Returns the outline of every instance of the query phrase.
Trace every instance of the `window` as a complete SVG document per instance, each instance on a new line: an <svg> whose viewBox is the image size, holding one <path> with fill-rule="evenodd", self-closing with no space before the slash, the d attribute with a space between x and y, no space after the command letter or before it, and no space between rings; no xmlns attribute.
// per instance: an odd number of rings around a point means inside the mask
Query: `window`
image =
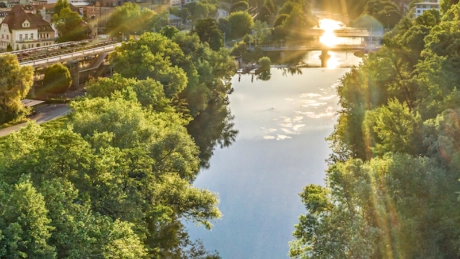
<svg viewBox="0 0 460 259"><path fill-rule="evenodd" d="M24 35L20 34L19 35L19 40L22 40L22 36Z"/></svg>
<svg viewBox="0 0 460 259"><path fill-rule="evenodd" d="M30 39L31 39L35 38L33 37L33 33L30 34Z"/></svg>
<svg viewBox="0 0 460 259"><path fill-rule="evenodd" d="M28 34L25 34L25 40L28 40Z"/></svg>

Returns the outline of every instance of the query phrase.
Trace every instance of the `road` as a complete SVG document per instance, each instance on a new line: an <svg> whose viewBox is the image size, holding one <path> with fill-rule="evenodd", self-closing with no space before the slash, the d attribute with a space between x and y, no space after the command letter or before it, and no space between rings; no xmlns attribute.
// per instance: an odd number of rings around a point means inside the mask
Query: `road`
<svg viewBox="0 0 460 259"><path fill-rule="evenodd" d="M29 118L30 120L34 120L35 121L39 124L53 120L62 117L70 112L70 109L68 105L64 104L57 104L55 105L49 105L41 109L39 113ZM27 125L27 122L19 124L3 129L0 130L0 137L2 137L19 130Z"/></svg>

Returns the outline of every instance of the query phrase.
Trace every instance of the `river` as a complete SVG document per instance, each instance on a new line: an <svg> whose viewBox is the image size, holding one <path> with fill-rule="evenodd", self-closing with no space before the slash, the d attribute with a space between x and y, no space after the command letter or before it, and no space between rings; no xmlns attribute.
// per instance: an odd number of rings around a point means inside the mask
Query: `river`
<svg viewBox="0 0 460 259"><path fill-rule="evenodd" d="M219 195L223 217L215 222L211 231L188 224L189 235L194 239L201 239L208 250L217 250L223 259L276 258L288 258L288 243L292 238L292 231L299 215L306 212L298 195L306 184L324 184L326 163L330 150L325 139L331 134L336 118L338 98L335 90L340 80L351 68L301 68L290 72L286 69L271 68L270 80L261 80L249 75L234 76L232 84L234 91L230 96L230 108L234 117L235 127L239 132L234 143L228 148L216 149L210 161L210 168L201 171L194 184L199 187L206 188ZM338 65L348 62L357 64L360 60L351 53L331 53L331 57L335 57ZM319 62L317 53L310 53L305 56L306 63Z"/></svg>

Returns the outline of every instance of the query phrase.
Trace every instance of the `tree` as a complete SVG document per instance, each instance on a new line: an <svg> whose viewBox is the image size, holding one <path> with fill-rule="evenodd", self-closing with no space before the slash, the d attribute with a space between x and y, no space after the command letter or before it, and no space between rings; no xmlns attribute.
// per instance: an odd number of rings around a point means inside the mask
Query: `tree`
<svg viewBox="0 0 460 259"><path fill-rule="evenodd" d="M271 32L268 26L265 22L260 22L262 21L258 20L254 23L253 29L255 38L258 45L263 44L265 40L267 40L269 37Z"/></svg>
<svg viewBox="0 0 460 259"><path fill-rule="evenodd" d="M83 21L81 17L78 13L71 10L70 7L63 7L59 13L55 13L52 18L53 22L54 22L59 33L58 42L74 41L78 41L84 39L89 36L87 35L88 27Z"/></svg>
<svg viewBox="0 0 460 259"><path fill-rule="evenodd" d="M60 63L58 63L53 65L46 68L43 83L49 93L58 94L66 92L71 85L72 84L72 80L70 72L68 68Z"/></svg>
<svg viewBox="0 0 460 259"><path fill-rule="evenodd" d="M271 61L269 57L263 56L265 57L263 57L258 60L258 64L260 65L262 70L265 71L269 71L270 69Z"/></svg>
<svg viewBox="0 0 460 259"><path fill-rule="evenodd" d="M216 51L220 48L223 47L223 36L222 32L218 29L217 23L215 19L209 19L211 18L207 19L199 20L198 21L195 27L194 32L196 32L199 37L201 42L206 42L210 45L211 49Z"/></svg>
<svg viewBox="0 0 460 259"><path fill-rule="evenodd" d="M165 36L169 39L172 39L179 31L176 27L167 25L169 26L167 26L163 27L159 33Z"/></svg>
<svg viewBox="0 0 460 259"><path fill-rule="evenodd" d="M244 35L249 33L254 24L254 22L252 18L248 12L239 11L237 12L231 13L228 18L228 20L231 26L231 32L229 36L232 38L236 38L244 36Z"/></svg>
<svg viewBox="0 0 460 259"><path fill-rule="evenodd" d="M216 16L217 12L217 1L209 0L199 0L201 1L192 2L188 3L183 7L189 10L191 19L193 24L194 23L201 19L211 18Z"/></svg>
<svg viewBox="0 0 460 259"><path fill-rule="evenodd" d="M67 0L58 0L55 5L54 8L54 14L58 14L60 13L62 9L66 8L70 8L70 6Z"/></svg>
<svg viewBox="0 0 460 259"><path fill-rule="evenodd" d="M0 195L1 199L0 206L0 228L2 231L0 237L0 254L2 257L23 258L27 257L38 258L56 258L55 248L49 244L51 233L53 229L50 225L51 221L47 216L48 211L45 206L43 196L39 194L28 180L22 178L17 185L11 186L4 183L0 184Z"/></svg>
<svg viewBox="0 0 460 259"><path fill-rule="evenodd" d="M240 1L235 3L231 6L230 13L240 11L247 11L249 8L249 4L245 1Z"/></svg>
<svg viewBox="0 0 460 259"><path fill-rule="evenodd" d="M96 81L92 81L88 82L86 88L87 90L87 94L93 98L98 97L110 97L113 93L117 91L125 93L129 99L131 92L135 92L137 99L142 106L158 112L165 111L169 106L171 101L167 99L163 90L163 86L158 82L150 78L144 80L128 79L123 77L119 74L114 74L113 78L101 78Z"/></svg>
<svg viewBox="0 0 460 259"><path fill-rule="evenodd" d="M183 69L178 67L187 64L184 55L179 46L161 34L147 33L142 35L138 41L131 41L123 45L110 55L110 59L114 66L115 71L128 78L146 79L150 77L163 85L165 94L169 98L181 92L187 86L187 78Z"/></svg>
<svg viewBox="0 0 460 259"><path fill-rule="evenodd" d="M137 4L130 2L126 2L121 6L117 6L113 12L108 19L106 25L106 30L110 35L115 36L121 36L121 34L128 35L137 33L140 34L144 31L151 31L153 27L158 30L162 27L160 21L162 18L162 13L155 15L154 12L147 8L141 9ZM159 23L160 27L156 27L157 23Z"/></svg>
<svg viewBox="0 0 460 259"><path fill-rule="evenodd" d="M11 45L11 44L8 43L6 51L9 52L13 51L13 49Z"/></svg>
<svg viewBox="0 0 460 259"><path fill-rule="evenodd" d="M25 98L33 84L33 68L29 66L23 66L21 67L15 55L6 54L0 56L0 63L3 64L0 70L0 124L2 124L26 115L28 111L20 101Z"/></svg>

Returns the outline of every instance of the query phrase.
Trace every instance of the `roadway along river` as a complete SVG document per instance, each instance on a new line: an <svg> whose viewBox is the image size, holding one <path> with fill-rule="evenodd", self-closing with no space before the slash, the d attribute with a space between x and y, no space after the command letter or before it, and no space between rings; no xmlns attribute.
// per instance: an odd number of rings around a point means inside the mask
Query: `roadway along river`
<svg viewBox="0 0 460 259"><path fill-rule="evenodd" d="M237 74L233 79L234 92L230 97L230 108L235 118L235 128L240 131L234 144L228 148L216 149L210 163L210 168L202 171L195 182L197 186L206 188L219 194L222 219L215 222L211 232L188 224L190 237L202 239L207 250L217 250L224 259L277 258L288 258L288 242L293 239L291 235L298 216L306 211L302 204L298 195L303 186L311 183L322 184L325 176L326 163L330 150L325 139L332 132L336 117L338 98L335 91L340 79L350 68L305 68L293 75L281 69L271 68L271 80L265 81L255 79L251 82L251 75L242 75L239 82ZM317 55L306 55L313 57Z"/></svg>

